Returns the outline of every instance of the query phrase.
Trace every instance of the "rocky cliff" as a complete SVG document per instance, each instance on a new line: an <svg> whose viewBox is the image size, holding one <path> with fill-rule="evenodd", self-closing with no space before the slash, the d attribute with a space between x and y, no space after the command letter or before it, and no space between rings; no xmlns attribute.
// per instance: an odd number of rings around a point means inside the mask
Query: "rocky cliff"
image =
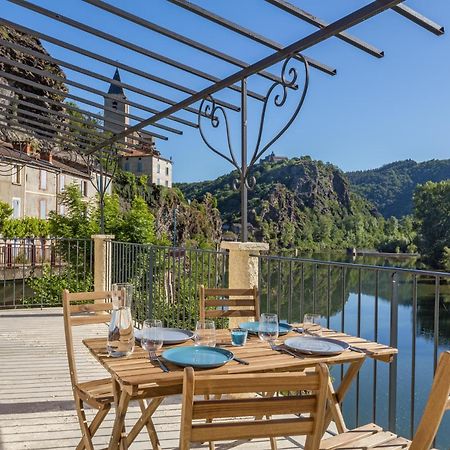
<svg viewBox="0 0 450 450"><path fill-rule="evenodd" d="M24 119L37 121L41 120L45 123L48 118L52 124L64 123L62 119L52 113L65 110L62 106L56 106L47 100L63 102L67 89L62 82L53 80L52 78L35 74L30 71L8 64L0 62L0 71L15 76L23 78L32 83L36 83L44 87L41 88L0 75L0 139L8 142L15 140L26 140L28 137L26 132L22 133L5 126L9 124L20 129L20 124L25 125ZM0 56L30 66L52 73L65 79L65 75L59 66L17 50L0 45ZM12 28L0 25L0 37L4 40L12 42L40 53L48 54L39 39L20 32ZM42 120L26 116L21 111L22 107L17 103L17 99L25 101L47 110L47 112L29 107L25 109L42 117ZM8 89L8 87L38 95L39 99ZM45 87L56 89L58 93L46 91ZM41 127L43 133L52 133L47 129Z"/></svg>
<svg viewBox="0 0 450 450"><path fill-rule="evenodd" d="M252 174L256 179L256 185L249 193L249 223L251 237L256 240L265 240L278 247L311 248L334 247L342 247L355 242L359 227L369 234L370 227L377 228L378 214L375 208L367 201L351 192L348 180L344 173L335 166L303 157L274 163L264 162L255 166ZM239 233L239 193L230 187L237 175L235 171L212 181L193 183L184 183L177 185L188 199L202 199L208 192L215 196L224 222L224 230L231 230L230 238Z"/></svg>

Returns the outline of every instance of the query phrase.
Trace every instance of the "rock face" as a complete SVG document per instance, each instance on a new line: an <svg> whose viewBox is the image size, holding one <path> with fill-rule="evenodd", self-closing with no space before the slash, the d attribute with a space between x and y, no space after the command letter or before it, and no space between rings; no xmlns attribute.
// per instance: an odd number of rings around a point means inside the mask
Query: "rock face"
<svg viewBox="0 0 450 450"><path fill-rule="evenodd" d="M269 242L277 247L284 248L290 247L294 244L300 246L302 242L325 242L332 246L333 239L338 239L341 244L345 241L345 234L355 220L376 219L377 213L371 204L351 192L348 180L344 173L335 166L305 157L276 162L263 162L256 165L253 171L256 181L254 189L249 192L248 212L250 236L255 240ZM188 199L201 199L208 192L217 197L218 205L226 229L238 232L238 227L240 204L239 193L231 189L232 181L238 177L235 171L212 181L177 185Z"/></svg>
<svg viewBox="0 0 450 450"><path fill-rule="evenodd" d="M3 126L0 130L0 138L6 141L19 140L25 140L27 135L25 129L23 134L4 125L8 124L20 129L20 124L25 125L24 119L53 124L64 124L64 120L51 113L58 111L64 111L64 107L49 103L46 99L63 103L67 90L64 83L45 76L35 74L28 70L10 64L0 63L0 70L14 76L20 77L43 86L42 88L31 86L23 82L13 80L7 77L0 77L0 94L9 98L0 97L0 122ZM0 45L0 56L30 66L53 73L59 77L65 78L65 74L59 66L17 50ZM20 32L12 28L0 25L0 34L1 38L38 52L49 55L38 39ZM46 109L46 112L30 107L24 107L17 104L17 99L25 101ZM37 99L11 90L7 86L41 96ZM41 130L43 135L53 134L48 129L34 125L26 124ZM37 119L23 114L24 109L42 117ZM58 93L48 92L45 87L56 89Z"/></svg>

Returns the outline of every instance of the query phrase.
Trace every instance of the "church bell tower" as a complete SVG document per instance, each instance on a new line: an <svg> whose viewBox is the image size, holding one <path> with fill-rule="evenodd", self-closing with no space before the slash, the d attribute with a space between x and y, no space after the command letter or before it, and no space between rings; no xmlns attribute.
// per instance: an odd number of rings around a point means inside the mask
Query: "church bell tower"
<svg viewBox="0 0 450 450"><path fill-rule="evenodd" d="M124 131L129 124L129 118L124 115L129 113L129 106L126 102L127 98L122 87L115 84L111 83L108 91L108 95L105 95L104 100L104 126L106 130L115 134ZM116 68L113 79L120 82L121 80L119 70ZM126 142L123 138L120 142Z"/></svg>

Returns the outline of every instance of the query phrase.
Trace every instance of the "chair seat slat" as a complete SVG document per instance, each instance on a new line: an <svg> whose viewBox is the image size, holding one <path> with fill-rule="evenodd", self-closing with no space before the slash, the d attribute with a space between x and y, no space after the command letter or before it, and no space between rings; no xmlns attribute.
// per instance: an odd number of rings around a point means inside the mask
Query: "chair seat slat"
<svg viewBox="0 0 450 450"><path fill-rule="evenodd" d="M274 379L268 374L261 373L259 374L242 374L231 377L228 375L214 375L196 378L196 393L200 395L212 395L228 393L232 394L249 392L249 384L251 387L252 392L267 392L273 390ZM305 374L294 373L283 373L277 374L276 385L278 391L297 391L300 382L302 390L315 391L320 388L320 379L316 372L312 372Z"/></svg>
<svg viewBox="0 0 450 450"><path fill-rule="evenodd" d="M112 295L111 291L97 291L93 292L89 292L69 293L67 294L67 298L70 302L81 301L96 300L100 300L111 299Z"/></svg>
<svg viewBox="0 0 450 450"><path fill-rule="evenodd" d="M294 419L278 419L259 421L245 421L238 423L217 423L193 425L191 433L191 441L196 442L213 441L247 439L266 437L293 436L313 433L314 421L309 418L300 419L296 418Z"/></svg>
<svg viewBox="0 0 450 450"><path fill-rule="evenodd" d="M255 315L255 311L253 310L206 310L205 312L205 316L209 318L234 317L254 317Z"/></svg>
<svg viewBox="0 0 450 450"><path fill-rule="evenodd" d="M236 417L237 413L240 416L258 416L263 409L265 414L274 416L288 414L307 413L314 409L317 401L315 396L292 396L290 397L282 397L262 399L258 398L250 399L243 399L200 401L195 402L193 408L193 419L207 419Z"/></svg>
<svg viewBox="0 0 450 450"><path fill-rule="evenodd" d="M113 306L112 302L106 302L104 303L81 304L74 305L70 305L69 309L71 313L93 312L108 311L112 310Z"/></svg>
<svg viewBox="0 0 450 450"><path fill-rule="evenodd" d="M246 288L242 289L236 289L230 288L232 289L224 288L206 288L205 291L205 297L214 296L253 296L255 290Z"/></svg>
<svg viewBox="0 0 450 450"><path fill-rule="evenodd" d="M213 299L207 299L205 302L205 306L208 307L232 306L248 306L253 307L254 305L254 300L252 299L217 299L211 300Z"/></svg>
<svg viewBox="0 0 450 450"><path fill-rule="evenodd" d="M96 315L76 316L71 316L70 318L70 322L72 326L77 326L91 324L95 324L106 323L110 321L111 319L111 315L109 314L94 314Z"/></svg>

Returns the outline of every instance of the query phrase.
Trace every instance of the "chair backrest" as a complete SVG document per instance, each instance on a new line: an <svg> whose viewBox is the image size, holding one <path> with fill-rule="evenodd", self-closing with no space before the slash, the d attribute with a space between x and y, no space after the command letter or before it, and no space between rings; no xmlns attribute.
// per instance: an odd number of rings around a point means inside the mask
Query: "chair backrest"
<svg viewBox="0 0 450 450"><path fill-rule="evenodd" d="M247 439L268 437L307 435L305 450L318 449L323 430L329 373L326 365L320 363L314 371L287 373L269 373L221 375L197 375L191 367L185 368L184 375L180 443L181 450L189 448L189 442L196 442ZM236 394L275 391L295 391L294 395L275 397L237 398L216 399L223 394ZM213 396L214 400L194 399L194 395ZM202 422L193 424L192 421L198 419ZM229 420L236 417L240 419L235 421ZM242 417L249 417L248 421Z"/></svg>
<svg viewBox="0 0 450 450"><path fill-rule="evenodd" d="M431 447L437 432L443 416L446 410L450 410L450 351L446 351L441 354L434 378L433 384L430 393L425 409L409 450L427 450Z"/></svg>
<svg viewBox="0 0 450 450"><path fill-rule="evenodd" d="M66 346L70 375L72 384L76 384L78 380L77 375L73 341L72 327L91 324L108 323L111 319L109 312L113 309L112 296L112 291L70 293L68 290L64 290L62 296L65 336ZM118 296L122 295L119 291Z"/></svg>
<svg viewBox="0 0 450 450"><path fill-rule="evenodd" d="M205 288L202 284L199 287L199 303L200 320L230 317L252 317L257 321L260 315L258 291L257 287L251 288L236 289L220 288Z"/></svg>

